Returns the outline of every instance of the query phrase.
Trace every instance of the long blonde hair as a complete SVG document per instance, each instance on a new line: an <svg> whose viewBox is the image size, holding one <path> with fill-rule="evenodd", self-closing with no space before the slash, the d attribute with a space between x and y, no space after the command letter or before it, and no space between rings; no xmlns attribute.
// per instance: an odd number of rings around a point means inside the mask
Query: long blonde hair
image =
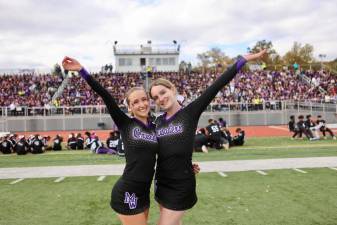
<svg viewBox="0 0 337 225"><path fill-rule="evenodd" d="M142 87L133 87L131 88L126 92L125 96L125 100L128 107L129 107L130 103L129 97L133 92L141 90L145 92L145 93L148 98L148 95L144 88Z"/></svg>
<svg viewBox="0 0 337 225"><path fill-rule="evenodd" d="M176 90L176 88L174 84L168 80L163 78L159 78L155 80L150 84L149 90L149 94L150 98L153 98L151 94L151 91L154 86L158 86L160 85L165 87L174 91Z"/></svg>

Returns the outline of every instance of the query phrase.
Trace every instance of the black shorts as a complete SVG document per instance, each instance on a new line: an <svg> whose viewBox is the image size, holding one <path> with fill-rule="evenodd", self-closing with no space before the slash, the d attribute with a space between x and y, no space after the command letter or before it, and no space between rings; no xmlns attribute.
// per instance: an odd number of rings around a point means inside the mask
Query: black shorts
<svg viewBox="0 0 337 225"><path fill-rule="evenodd" d="M122 177L115 183L113 189L112 187L111 200L110 205L113 210L120 214L125 215L133 215L141 213L148 209L150 205L150 192L151 182L142 182L127 180Z"/></svg>
<svg viewBox="0 0 337 225"><path fill-rule="evenodd" d="M196 181L195 176L189 178L183 179L171 179L163 178L155 180L155 199L159 204L168 209L179 211L187 210L191 208L195 205L197 201L196 188Z"/></svg>

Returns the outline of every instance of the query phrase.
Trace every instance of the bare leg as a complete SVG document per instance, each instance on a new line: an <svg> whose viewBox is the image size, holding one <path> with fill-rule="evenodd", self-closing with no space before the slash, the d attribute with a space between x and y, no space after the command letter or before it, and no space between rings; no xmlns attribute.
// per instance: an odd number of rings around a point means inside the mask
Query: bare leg
<svg viewBox="0 0 337 225"><path fill-rule="evenodd" d="M168 209L160 205L160 216L159 220L158 225L182 225L182 218L185 212L186 211L177 211Z"/></svg>
<svg viewBox="0 0 337 225"><path fill-rule="evenodd" d="M147 211L134 215L126 215L118 214L118 218L119 218L123 225L147 225L148 211L147 209Z"/></svg>

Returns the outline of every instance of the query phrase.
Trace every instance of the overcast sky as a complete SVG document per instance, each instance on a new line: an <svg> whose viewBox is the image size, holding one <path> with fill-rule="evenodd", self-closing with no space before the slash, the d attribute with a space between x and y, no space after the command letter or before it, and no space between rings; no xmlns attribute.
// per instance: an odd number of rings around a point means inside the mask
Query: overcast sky
<svg viewBox="0 0 337 225"><path fill-rule="evenodd" d="M203 52L212 47L220 47L227 55L232 56L245 53L247 47L251 47L259 40L265 39L272 41L276 51L282 55L297 41L303 44L308 43L313 45L316 57L320 54L326 54L328 59L337 58L337 0L252 0L144 0L52 0L0 0L0 69L7 68L49 68L61 60L66 55L77 58L85 66L93 70L107 63L113 63L112 43L117 39L119 44L142 44L149 40L154 44L169 44L176 39L182 46L180 59L196 63L196 54Z"/></svg>

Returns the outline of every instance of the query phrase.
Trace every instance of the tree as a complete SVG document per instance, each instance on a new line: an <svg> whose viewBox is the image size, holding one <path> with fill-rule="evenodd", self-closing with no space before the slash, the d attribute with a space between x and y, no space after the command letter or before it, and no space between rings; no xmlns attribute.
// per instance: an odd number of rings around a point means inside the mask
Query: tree
<svg viewBox="0 0 337 225"><path fill-rule="evenodd" d="M58 76L62 76L62 71L61 66L57 63L56 63L53 68L51 74L52 72L52 75Z"/></svg>
<svg viewBox="0 0 337 225"><path fill-rule="evenodd" d="M265 54L261 60L266 63L267 66L277 68L275 67L283 63L281 57L276 51L273 47L272 41L260 40L251 48L248 47L247 49L249 53L255 53L259 52L264 49L267 49L268 54Z"/></svg>
<svg viewBox="0 0 337 225"><path fill-rule="evenodd" d="M204 74L207 70L210 64L210 59L207 53L206 52L204 53L197 54L197 59L199 60L201 65L200 65L202 69L202 71Z"/></svg>
<svg viewBox="0 0 337 225"><path fill-rule="evenodd" d="M219 48L215 47L203 53L197 55L198 60L199 59L203 72L204 72L208 69L212 69L215 70L220 67L223 68L227 67L229 64L233 63L233 61L230 57L226 56L224 52Z"/></svg>
<svg viewBox="0 0 337 225"><path fill-rule="evenodd" d="M286 53L283 58L284 62L289 65L294 65L292 64L296 63L302 66L307 66L312 63L315 62L313 55L314 49L312 45L308 44L305 44L302 48L302 44L295 41L291 49L291 50Z"/></svg>

